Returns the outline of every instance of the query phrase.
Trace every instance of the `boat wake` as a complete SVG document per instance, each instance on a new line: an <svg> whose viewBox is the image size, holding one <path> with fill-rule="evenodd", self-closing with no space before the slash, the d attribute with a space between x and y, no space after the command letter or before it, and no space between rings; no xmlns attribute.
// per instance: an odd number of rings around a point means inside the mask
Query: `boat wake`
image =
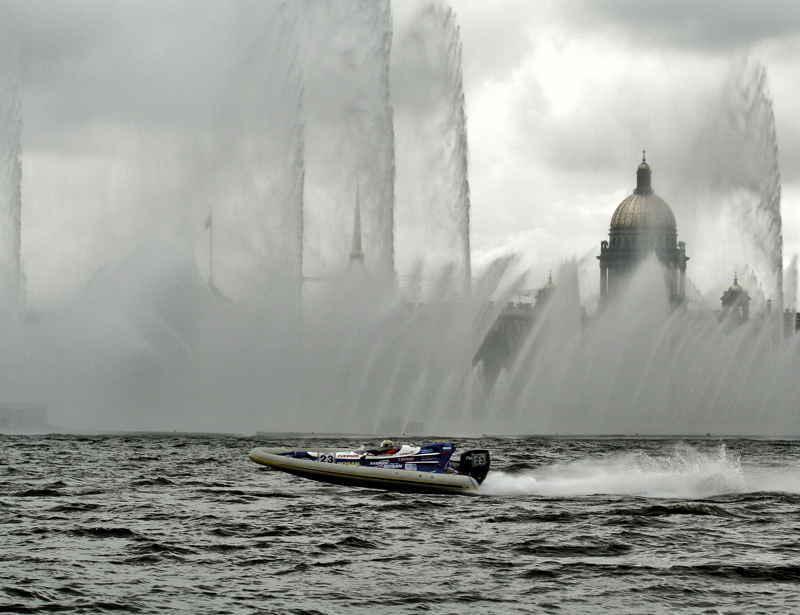
<svg viewBox="0 0 800 615"><path fill-rule="evenodd" d="M529 495L564 497L595 495L625 495L662 498L700 499L719 495L769 491L800 493L800 478L795 466L787 466L782 470L774 466L748 468L743 466L738 455L729 454L724 443L713 453L699 451L683 442L668 454L656 455L640 452L616 453L599 458L590 458L544 466L537 470L518 473L495 471L490 473L480 490L481 494L506 496Z"/></svg>

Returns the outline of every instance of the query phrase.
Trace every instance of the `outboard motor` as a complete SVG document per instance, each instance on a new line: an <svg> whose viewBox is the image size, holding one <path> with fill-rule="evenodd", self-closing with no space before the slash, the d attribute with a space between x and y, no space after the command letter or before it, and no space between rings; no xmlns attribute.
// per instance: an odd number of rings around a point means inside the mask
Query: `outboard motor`
<svg viewBox="0 0 800 615"><path fill-rule="evenodd" d="M490 468L490 454L488 450L482 449L474 449L462 453L460 457L459 466L459 473L463 475L467 475L475 479L478 484L482 484L488 473Z"/></svg>

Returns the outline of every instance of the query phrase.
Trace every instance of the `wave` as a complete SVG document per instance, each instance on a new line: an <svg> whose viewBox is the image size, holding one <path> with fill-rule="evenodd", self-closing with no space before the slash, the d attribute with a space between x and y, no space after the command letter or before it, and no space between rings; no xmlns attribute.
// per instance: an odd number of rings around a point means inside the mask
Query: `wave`
<svg viewBox="0 0 800 615"><path fill-rule="evenodd" d="M616 452L606 456L553 464L523 473L512 473L492 470L481 488L481 494L507 496L528 495L568 497L594 495L625 495L664 498L696 499L725 494L764 491L764 482L748 480L748 471L743 469L738 455L729 454L725 445L721 443L714 453L701 451L681 441L670 452L659 455L636 451L620 453ZM800 488L800 479L795 479L794 488Z"/></svg>

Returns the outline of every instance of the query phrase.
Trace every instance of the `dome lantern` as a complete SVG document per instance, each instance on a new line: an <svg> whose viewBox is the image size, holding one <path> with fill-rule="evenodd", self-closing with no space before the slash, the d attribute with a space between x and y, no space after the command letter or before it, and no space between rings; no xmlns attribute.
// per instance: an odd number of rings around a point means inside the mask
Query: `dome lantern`
<svg viewBox="0 0 800 615"><path fill-rule="evenodd" d="M643 156L641 164L637 167L637 186L633 194L648 195L653 194L654 192L651 186L651 171L650 166L646 163L646 159L645 157L646 151L642 150Z"/></svg>

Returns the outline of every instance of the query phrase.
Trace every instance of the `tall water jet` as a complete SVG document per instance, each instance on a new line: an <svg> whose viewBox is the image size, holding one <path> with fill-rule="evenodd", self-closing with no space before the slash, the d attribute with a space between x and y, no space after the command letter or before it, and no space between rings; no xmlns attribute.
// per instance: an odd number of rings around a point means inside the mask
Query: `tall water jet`
<svg viewBox="0 0 800 615"><path fill-rule="evenodd" d="M23 295L20 252L21 246L21 129L22 125L21 102L19 94L18 49L14 44L7 25L2 28L2 39L0 39L0 310L15 313L22 307L21 300Z"/></svg>
<svg viewBox="0 0 800 615"><path fill-rule="evenodd" d="M359 168L372 168L372 172L365 177L365 195L367 199L367 238L374 246L376 269L382 277L393 281L395 276L394 221L395 197L395 171L393 111L390 101L389 72L393 30L390 0L383 0L376 8L377 13L375 17L378 35L375 40L376 54L379 61L377 65L377 77L374 90L377 100L361 112L368 116L370 109L373 117L366 130L353 129L359 140ZM372 2L362 2L362 10L370 6Z"/></svg>
<svg viewBox="0 0 800 615"><path fill-rule="evenodd" d="M307 127L306 138L310 154L306 159L307 167L306 231L308 244L316 248L307 252L308 269L315 274L328 274L345 268L351 233L350 223L356 179L360 187L362 236L365 266L386 283L392 284L394 279L394 181L395 175L393 110L390 103L389 70L393 31L390 1L347 0L343 1L308 3L304 22L303 57Z"/></svg>
<svg viewBox="0 0 800 615"><path fill-rule="evenodd" d="M398 44L398 55L404 59L396 63L395 90L414 114L402 120L409 135L409 142L402 144L407 172L404 189L407 193L403 215L405 224L415 230L407 231L410 240L404 237L404 243L425 246L424 262L435 269L452 265L454 279L465 280L468 289L471 273L470 236L470 202L466 116L462 69L462 51L459 28L455 13L443 1L423 2L414 16L405 36ZM425 87L404 91L405 84L413 81L404 73L413 71L416 79L423 78Z"/></svg>
<svg viewBox="0 0 800 615"><path fill-rule="evenodd" d="M297 33L299 26L299 17L296 13L292 15L292 42L291 53L292 60L289 66L287 81L288 98L293 112L292 117L294 121L287 139L290 169L286 206L283 210L285 218L286 226L289 230L290 243L286 251L289 260L287 272L296 298L292 303L297 306L299 312L301 307L303 278L304 227L305 150L304 127L302 109L302 98L303 94L299 64L299 37Z"/></svg>
<svg viewBox="0 0 800 615"><path fill-rule="evenodd" d="M213 126L221 126L197 145L196 199L205 206L203 216L213 207L215 284L223 293L252 306L287 300L297 308L303 269L304 135L299 41L302 15L297 4L281 3L263 6L260 11L265 25L253 33L226 68L226 79L220 97L208 111L215 116ZM236 19L236 7L231 5L228 19Z"/></svg>
<svg viewBox="0 0 800 615"><path fill-rule="evenodd" d="M451 24L456 70L457 81L454 88L454 94L452 102L452 112L456 119L456 143L453 151L456 180L459 186L458 193L454 208L454 216L457 227L457 234L461 242L461 256L463 260L464 275L466 280L468 291L471 278L470 210L470 194L469 190L467 132L466 106L463 87L463 76L461 60L462 52L460 37L460 29L455 23L455 17L451 10L451 19L447 20Z"/></svg>
<svg viewBox="0 0 800 615"><path fill-rule="evenodd" d="M781 191L775 119L771 94L768 89L766 68L758 63L742 59L730 73L717 102L720 113L715 113L712 127L700 136L710 158L704 163L705 181L712 183L712 198L725 224L722 230L728 236L720 238L720 244L729 248L722 259L741 271L752 268L765 296L760 300L771 299L778 310L782 307L783 276Z"/></svg>

